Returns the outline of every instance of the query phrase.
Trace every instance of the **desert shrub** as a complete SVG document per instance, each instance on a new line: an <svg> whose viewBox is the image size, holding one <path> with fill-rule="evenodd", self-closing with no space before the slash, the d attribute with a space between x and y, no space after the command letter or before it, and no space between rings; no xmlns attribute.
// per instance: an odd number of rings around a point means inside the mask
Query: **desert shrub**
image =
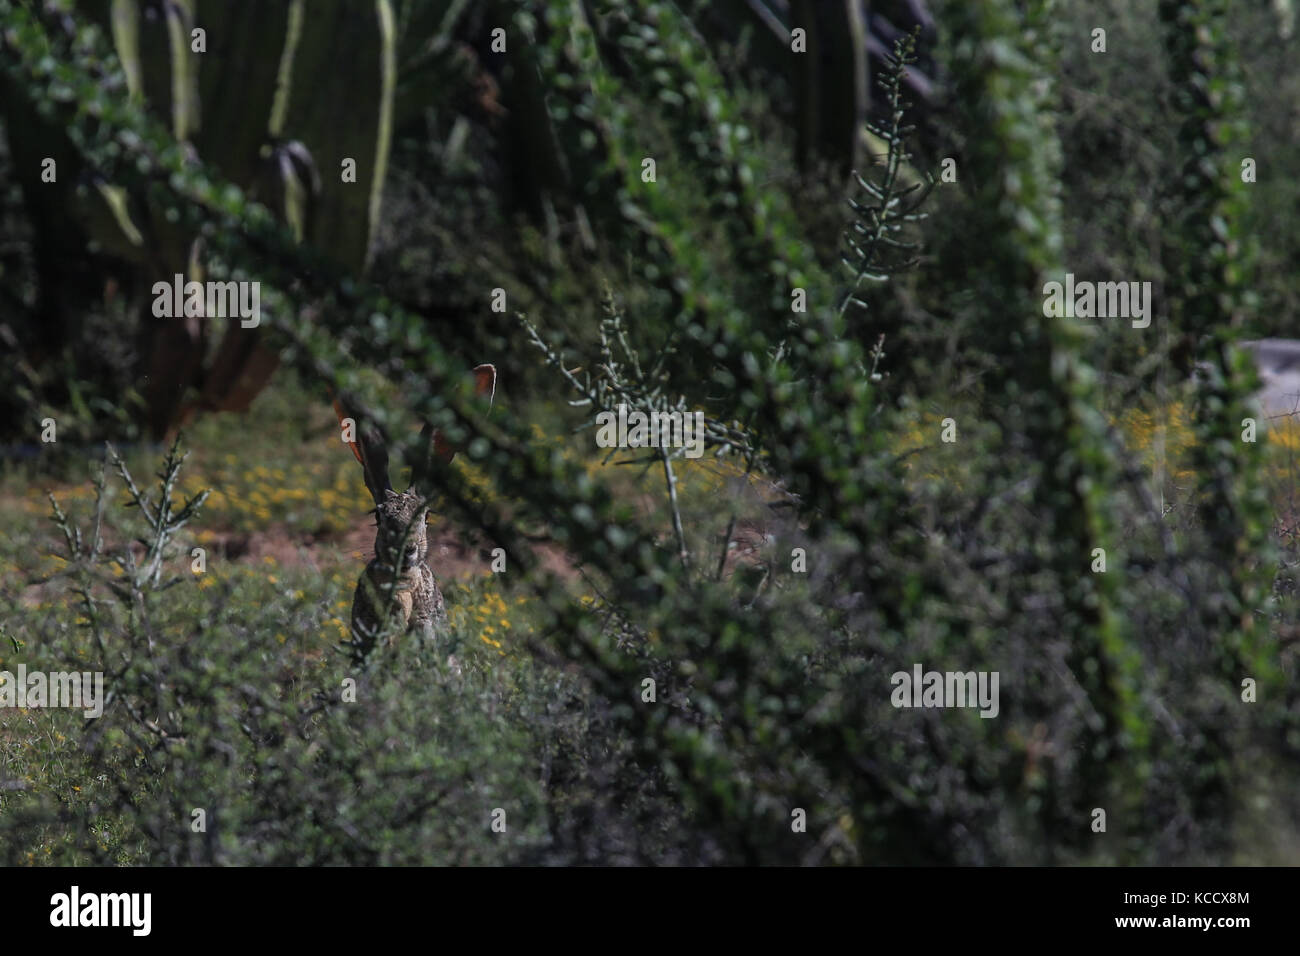
<svg viewBox="0 0 1300 956"><path fill-rule="evenodd" d="M77 711L23 709L6 728L6 766L42 769L19 777L24 786L3 794L6 862L301 864L471 863L629 859L648 841L665 854L676 840L632 829L624 818L656 800L665 828L674 813L642 778L611 771L604 762L619 745L602 726L601 708L571 676L529 656L516 632L528 632L527 617L489 582L447 587L459 674L403 643L355 674L341 652L352 588L275 568L191 570L192 527L205 495L179 502L180 459L174 447L155 489L137 488L125 463L112 456L86 514L69 515L54 504L66 547L58 576L65 598L32 615L0 660L4 669L101 672L108 697L101 720L87 720ZM491 830L496 808L504 810L504 833Z"/></svg>
<svg viewBox="0 0 1300 956"><path fill-rule="evenodd" d="M624 449L606 465L588 438L544 441L524 414L491 417L449 386L463 372L455 341L379 288L332 266L201 164L188 163L159 123L103 90L29 15L0 0L14 18L4 69L78 133L79 149L112 179L149 193L210 242L212 275L262 277L270 341L306 381L342 393L408 465L428 454L408 438L423 418L464 449L459 466L437 469L445 514L506 556L503 575L448 588L453 627L433 654L402 646L353 676L331 655L349 585L256 576L244 582L139 580L124 554L126 587L93 575L99 535L70 539L67 576L83 597L25 622L20 653L60 661L96 654L120 694L86 740L88 762L66 758L68 716L31 718L52 770L38 791L6 791L4 825L31 826L14 859L47 847L137 861L928 863L1160 863L1268 857L1258 834L1297 815L1292 795L1256 784L1253 767L1279 767L1295 754L1293 656L1278 653L1250 616L1280 627L1295 607L1257 593L1269 566L1257 506L1264 469L1235 436L1248 379L1213 303L1237 304L1223 252L1246 218L1234 185L1167 183L1161 199L1184 210L1160 252L1198 280L1166 285L1184 357L1210 361L1210 381L1192 381L1188 362L1169 364L1175 397L1188 390L1185 456L1173 441L1149 483L1141 419L1122 419L1151 355L1115 357L1096 332L1044 311L1041 284L1069 262L1055 76L1067 26L1044 3L949 4L943 61L953 112L964 122L959 187L908 193L908 110L892 95L872 123L888 154L858 177L841 250L851 269L838 283L785 197L762 191L772 150L753 152L716 63L676 4L517 4L509 22L526 43L582 211L605 250L589 271L564 269L563 296L551 302L533 270L518 300L529 312L512 341L536 348L545 401L586 403L563 421L577 428L616 405L702 413L708 461L688 464L675 449ZM1196 3L1157 8L1175 90L1204 90L1210 62L1232 66L1221 17ZM893 676L923 669L1002 676L996 720L968 708L897 706ZM710 177L670 190L639 175L648 135L670 142L658 155ZM1211 110L1194 98L1171 103L1185 124L1175 142L1203 139L1220 162L1227 153ZM538 545L556 548L582 574L580 588L548 572ZM951 318L960 354L907 354L939 339ZM896 94L910 47L901 41L881 87ZM203 838L187 828L196 806L213 809ZM591 280L579 315L554 315ZM891 314L877 307L893 293L916 297ZM161 555L167 520L142 536ZM1139 416L1167 417L1171 408L1133 402ZM909 261L924 237L939 262ZM489 829L494 809L506 810L506 834ZM463 673L453 679L444 655L453 645ZM357 680L356 703L341 699L344 677ZM631 106L664 105L654 124ZM927 382L926 368L970 375ZM886 282L914 266L926 280Z"/></svg>

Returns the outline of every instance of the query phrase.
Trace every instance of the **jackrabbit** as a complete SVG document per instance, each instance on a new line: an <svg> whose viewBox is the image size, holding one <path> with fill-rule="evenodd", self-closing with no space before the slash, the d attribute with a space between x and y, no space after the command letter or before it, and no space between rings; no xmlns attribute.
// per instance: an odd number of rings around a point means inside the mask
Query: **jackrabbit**
<svg viewBox="0 0 1300 956"><path fill-rule="evenodd" d="M363 469L365 483L375 502L376 533L375 552L358 581L353 600L350 645L354 664L360 665L372 651L379 636L386 631L390 644L406 633L415 633L425 642L435 641L448 625L444 602L436 577L427 565L427 514L431 491L421 480L427 469L417 468L412 486L400 494L393 489L388 475L388 453L377 431L348 415L340 400L333 403L347 440L350 433L356 438L348 442ZM433 453L449 463L456 453L437 431L426 425L422 433L421 449L432 447ZM492 397L497 373L492 365L481 365L473 370L476 393Z"/></svg>
<svg viewBox="0 0 1300 956"><path fill-rule="evenodd" d="M427 564L426 499L412 488L400 494L388 488L375 509L377 527L375 553L360 577L354 595L351 619L352 642L355 662L360 663L373 649L377 636L391 622L390 643L399 633L416 633L424 640L434 640L447 621L442 594L435 577Z"/></svg>

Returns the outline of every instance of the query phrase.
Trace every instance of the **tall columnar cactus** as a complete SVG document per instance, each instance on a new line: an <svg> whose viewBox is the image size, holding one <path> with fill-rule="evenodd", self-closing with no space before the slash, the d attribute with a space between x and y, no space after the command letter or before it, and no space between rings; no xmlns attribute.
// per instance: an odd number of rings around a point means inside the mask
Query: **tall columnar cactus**
<svg viewBox="0 0 1300 956"><path fill-rule="evenodd" d="M273 208L299 236L345 268L362 272L377 219L389 146L395 81L395 33L390 0L355 3L330 0L189 0L160 4L144 0L79 0L77 10L111 36L131 96L165 121L176 139L246 192ZM66 234L63 240L50 239L48 253L67 263L87 240L130 265L133 276L120 276L143 320L149 426L156 435L169 430L189 408L244 407L272 373L277 359L259 344L260 330L230 324L211 364L204 366L205 343L216 331L213 318L170 319L153 317L149 289L178 273L201 280L204 254L195 234L172 222L166 210L145 194L128 194L82 163L65 143L62 128L31 113L23 90L5 98L9 122L27 122L14 157L27 202ZM41 183L41 160L47 155L60 161L56 183ZM44 278L42 294L58 299L59 267ZM56 302L60 322L71 323L76 302ZM76 191L88 181L95 185L88 204ZM189 401L192 388L200 391L196 404Z"/></svg>
<svg viewBox="0 0 1300 956"><path fill-rule="evenodd" d="M858 0L840 0L828 3L821 0L795 0L791 5L791 28L803 28L808 46L807 52L793 60L796 93L799 104L799 118L797 151L801 165L806 168L818 154L831 156L845 174L859 166L862 154L862 123L866 117L869 91L866 28L863 6Z"/></svg>

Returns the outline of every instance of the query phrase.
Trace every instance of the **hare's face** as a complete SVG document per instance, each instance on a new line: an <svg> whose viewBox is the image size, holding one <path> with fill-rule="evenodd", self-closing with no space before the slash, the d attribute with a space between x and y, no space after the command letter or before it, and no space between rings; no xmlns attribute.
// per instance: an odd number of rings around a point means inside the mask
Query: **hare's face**
<svg viewBox="0 0 1300 956"><path fill-rule="evenodd" d="M386 492L385 500L376 508L377 531L375 552L379 559L395 564L399 550L405 542L405 550L399 555L402 569L409 569L424 561L427 550L426 517L427 509L419 495L409 490L400 494L390 490Z"/></svg>

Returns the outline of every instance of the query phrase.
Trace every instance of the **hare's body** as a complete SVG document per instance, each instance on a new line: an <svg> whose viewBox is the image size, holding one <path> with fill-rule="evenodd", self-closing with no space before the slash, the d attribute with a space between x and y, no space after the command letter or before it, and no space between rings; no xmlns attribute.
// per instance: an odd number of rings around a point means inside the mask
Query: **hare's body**
<svg viewBox="0 0 1300 956"><path fill-rule="evenodd" d="M375 502L376 532L375 555L361 575L354 594L350 644L354 664L361 665L373 649L380 635L386 633L390 644L413 632L422 640L436 642L447 632L447 619L443 597L434 574L427 564L427 507L431 496L429 460L433 455L449 463L456 452L428 422L421 431L422 452L412 464L413 486L398 494L392 487L388 472L388 453L382 436L374 426L349 414L341 398L334 401L345 440L362 466L365 483ZM474 391L491 399L496 385L496 367L486 363L473 369ZM452 671L459 673L457 663L448 657Z"/></svg>
<svg viewBox="0 0 1300 956"><path fill-rule="evenodd" d="M395 626L391 632L391 636L410 632L435 636L447 622L442 594L433 573L424 562L415 567L404 570L397 579L391 604L391 616ZM376 559L369 563L358 582L354 597L352 613L352 631L354 638L368 650L373 643L373 638L384 625L383 614L387 602L384 595L392 575L390 567Z"/></svg>
<svg viewBox="0 0 1300 956"><path fill-rule="evenodd" d="M354 596L351 627L355 655L360 661L372 650L379 634L388 624L390 642L406 634L415 633L426 639L435 639L445 628L447 619L442 595L435 576L427 564L427 538L424 501L412 490L399 494L388 489L376 509L377 528L375 554L360 577Z"/></svg>

